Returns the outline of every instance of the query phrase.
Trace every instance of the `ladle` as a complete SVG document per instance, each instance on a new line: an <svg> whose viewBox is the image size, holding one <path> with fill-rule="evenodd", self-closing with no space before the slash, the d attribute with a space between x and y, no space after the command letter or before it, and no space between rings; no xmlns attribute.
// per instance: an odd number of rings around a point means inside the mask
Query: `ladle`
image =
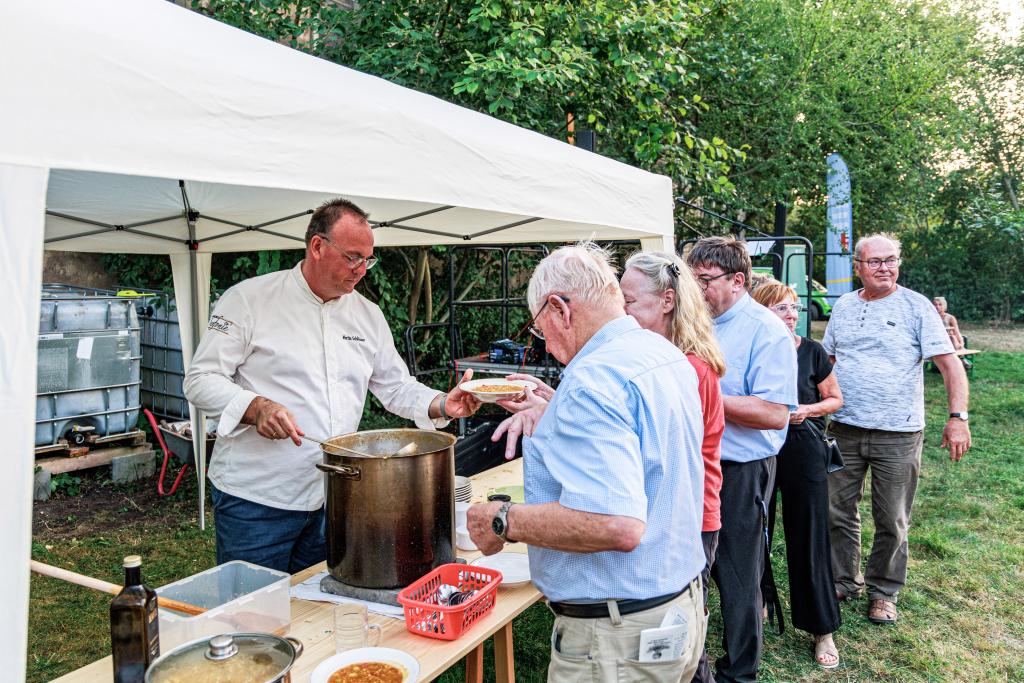
<svg viewBox="0 0 1024 683"><path fill-rule="evenodd" d="M341 451L356 453L365 457L377 457L371 454L364 453L348 448L343 448L302 434L300 438L319 445L323 448L333 453L337 453ZM410 442L396 451L383 457L387 458L412 454L416 449L416 442Z"/></svg>

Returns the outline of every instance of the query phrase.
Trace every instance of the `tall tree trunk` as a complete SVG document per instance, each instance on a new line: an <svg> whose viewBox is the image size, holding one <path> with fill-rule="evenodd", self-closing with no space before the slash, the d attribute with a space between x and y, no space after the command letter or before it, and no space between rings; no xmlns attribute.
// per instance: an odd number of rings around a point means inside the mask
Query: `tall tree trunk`
<svg viewBox="0 0 1024 683"><path fill-rule="evenodd" d="M429 251L424 251L424 285L425 307L425 322L429 324L433 321L432 279L432 274L429 261Z"/></svg>
<svg viewBox="0 0 1024 683"><path fill-rule="evenodd" d="M417 256L412 281L412 291L409 299L407 312L408 316L408 324L412 325L416 323L416 316L422 291L425 265L425 248L421 247L417 249Z"/></svg>

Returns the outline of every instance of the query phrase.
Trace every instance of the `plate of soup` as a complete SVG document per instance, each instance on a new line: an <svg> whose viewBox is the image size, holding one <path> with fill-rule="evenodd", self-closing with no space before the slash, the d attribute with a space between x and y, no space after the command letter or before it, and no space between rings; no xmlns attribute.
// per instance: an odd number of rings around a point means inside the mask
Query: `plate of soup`
<svg viewBox="0 0 1024 683"><path fill-rule="evenodd" d="M472 394L481 401L487 403L492 403L499 400L514 399L523 395L528 387L533 391L537 388L534 383L526 380L510 380L501 378L476 379L464 382L459 385L460 389Z"/></svg>
<svg viewBox="0 0 1024 683"><path fill-rule="evenodd" d="M311 683L415 683L419 675L419 665L417 660L409 654L397 649L380 647L366 647L346 651L327 658L316 667L311 676Z"/></svg>

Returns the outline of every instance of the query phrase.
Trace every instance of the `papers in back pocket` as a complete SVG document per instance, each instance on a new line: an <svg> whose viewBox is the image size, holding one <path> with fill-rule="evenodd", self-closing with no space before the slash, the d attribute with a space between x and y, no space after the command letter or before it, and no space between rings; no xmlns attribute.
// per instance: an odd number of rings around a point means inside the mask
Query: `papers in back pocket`
<svg viewBox="0 0 1024 683"><path fill-rule="evenodd" d="M642 630L640 636L640 644L638 660L642 662L671 661L681 657L686 642L688 629L688 621L681 608L676 605L672 605L665 615L660 627Z"/></svg>

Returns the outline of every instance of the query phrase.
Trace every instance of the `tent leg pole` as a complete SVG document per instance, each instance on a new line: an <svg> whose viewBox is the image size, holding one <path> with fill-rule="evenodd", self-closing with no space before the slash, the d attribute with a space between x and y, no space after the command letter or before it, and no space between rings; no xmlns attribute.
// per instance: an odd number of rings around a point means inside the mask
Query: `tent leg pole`
<svg viewBox="0 0 1024 683"><path fill-rule="evenodd" d="M195 420L193 426L193 441L195 453L196 470L198 482L199 510L199 524L200 530L205 530L205 488L206 466L205 449L206 433L205 418L199 410L195 409ZM200 335L199 292L199 277L197 260L198 256L196 249L191 249L189 256L189 266L191 285L191 305L193 358L198 347ZM194 240L195 231L193 222L189 221L190 238Z"/></svg>

